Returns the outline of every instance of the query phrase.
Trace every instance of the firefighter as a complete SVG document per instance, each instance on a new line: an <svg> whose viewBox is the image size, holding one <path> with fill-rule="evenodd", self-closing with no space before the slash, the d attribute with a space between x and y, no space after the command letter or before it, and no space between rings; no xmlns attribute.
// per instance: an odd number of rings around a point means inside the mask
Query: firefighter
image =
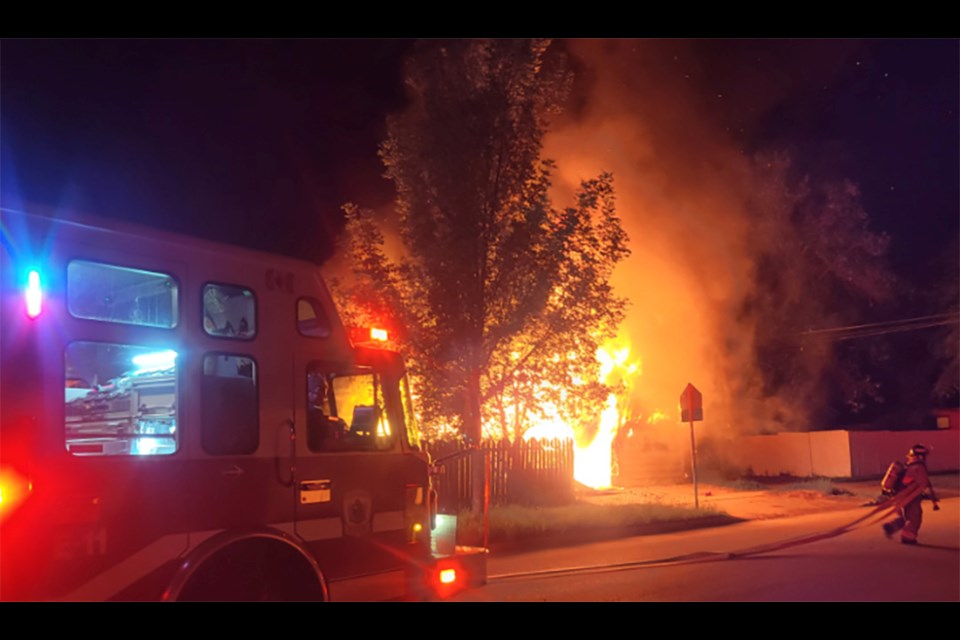
<svg viewBox="0 0 960 640"><path fill-rule="evenodd" d="M901 531L901 543L916 546L918 533L922 522L922 513L921 502L927 494L933 502L933 511L939 510L939 501L930 482L925 462L929 449L920 443L911 448L906 457L906 466L897 490L898 518L883 525L883 532L890 539L897 531Z"/></svg>

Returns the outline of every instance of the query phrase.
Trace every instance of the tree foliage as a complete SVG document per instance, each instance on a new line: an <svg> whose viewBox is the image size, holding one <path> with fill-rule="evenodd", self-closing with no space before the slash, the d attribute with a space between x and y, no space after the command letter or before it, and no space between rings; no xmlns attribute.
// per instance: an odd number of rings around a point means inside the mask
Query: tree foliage
<svg viewBox="0 0 960 640"><path fill-rule="evenodd" d="M935 405L957 406L960 399L960 321L956 318L960 310L960 240L955 236L941 254L932 258L933 274L921 293L926 309L935 314L942 314L949 317L946 325L931 332L927 341L929 357L921 360L930 364L928 375L917 377L929 384L930 395L926 398Z"/></svg>
<svg viewBox="0 0 960 640"><path fill-rule="evenodd" d="M870 230L869 219L861 204L859 190L851 182L813 182L808 176L793 177L788 156L779 154L757 158L760 181L752 203L756 245L754 291L745 302L742 314L755 322L755 353L763 378L764 395L776 396L797 410L792 416L783 416L784 426L809 428L811 424L833 424L841 415L854 416L885 400L883 387L877 378L876 365L890 359L886 344L876 340L839 340L843 333L828 331L877 317L878 311L893 302L897 284L887 263L889 236Z"/></svg>
<svg viewBox="0 0 960 640"><path fill-rule="evenodd" d="M541 158L542 142L551 115L559 111L571 82L562 56L545 41L513 40L462 40L421 43L405 67L410 107L388 120L388 135L380 150L386 173L396 186L400 255L389 259L384 237L373 213L348 204L346 240L354 277L351 286L339 286L346 306L362 317L388 323L397 332L415 378L419 409L429 427L452 426L474 440L480 437L480 423L497 424L503 435L519 435L546 400L555 402L558 413L569 417L578 409L596 409L607 391L597 381L596 347L613 334L624 313L625 301L615 296L607 280L615 266L628 254L627 237L616 214L612 176L606 173L582 183L572 206L556 209L550 199L552 161Z"/></svg>

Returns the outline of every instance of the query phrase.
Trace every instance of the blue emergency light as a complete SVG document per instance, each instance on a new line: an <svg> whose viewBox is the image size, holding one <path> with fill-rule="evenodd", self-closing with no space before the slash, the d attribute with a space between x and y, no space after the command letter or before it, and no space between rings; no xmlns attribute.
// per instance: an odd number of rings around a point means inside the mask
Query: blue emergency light
<svg viewBox="0 0 960 640"><path fill-rule="evenodd" d="M25 291L25 297L26 309L28 317L33 319L39 316L42 311L42 294L40 274L37 270L32 270L28 272L27 281L27 285Z"/></svg>

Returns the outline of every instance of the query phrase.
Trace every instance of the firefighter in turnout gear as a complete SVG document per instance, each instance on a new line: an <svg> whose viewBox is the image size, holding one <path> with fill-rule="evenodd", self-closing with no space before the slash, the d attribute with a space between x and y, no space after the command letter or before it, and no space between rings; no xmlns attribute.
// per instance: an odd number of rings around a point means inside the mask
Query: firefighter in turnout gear
<svg viewBox="0 0 960 640"><path fill-rule="evenodd" d="M883 525L883 531L888 538L892 537L897 531L901 532L900 539L903 544L915 545L922 520L921 501L927 496L934 502L933 510L939 510L939 502L929 478L925 462L929 449L921 444L916 444L907 454L905 467L895 493L895 499L898 503L898 518Z"/></svg>

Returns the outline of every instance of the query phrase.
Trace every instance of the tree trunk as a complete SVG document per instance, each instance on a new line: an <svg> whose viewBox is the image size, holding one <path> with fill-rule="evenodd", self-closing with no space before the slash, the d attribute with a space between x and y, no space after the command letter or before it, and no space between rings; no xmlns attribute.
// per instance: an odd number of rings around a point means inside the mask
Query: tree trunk
<svg viewBox="0 0 960 640"><path fill-rule="evenodd" d="M476 367L470 370L467 389L466 408L464 419L465 434L472 446L479 447L482 439L482 433L480 381L481 371ZM484 470L482 453L479 452L472 457L471 464L471 477L472 481L471 510L477 514L482 514L484 509Z"/></svg>

